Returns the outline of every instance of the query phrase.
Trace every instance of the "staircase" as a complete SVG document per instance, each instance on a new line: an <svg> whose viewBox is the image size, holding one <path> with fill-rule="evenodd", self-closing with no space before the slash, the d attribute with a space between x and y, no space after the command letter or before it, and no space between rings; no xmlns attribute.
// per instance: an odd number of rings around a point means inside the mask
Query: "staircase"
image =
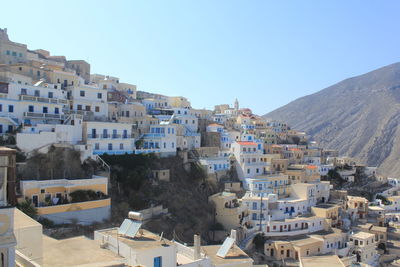
<svg viewBox="0 0 400 267"><path fill-rule="evenodd" d="M95 160L101 164L101 166L107 170L108 174L110 174L110 167L99 155L95 154L94 157Z"/></svg>

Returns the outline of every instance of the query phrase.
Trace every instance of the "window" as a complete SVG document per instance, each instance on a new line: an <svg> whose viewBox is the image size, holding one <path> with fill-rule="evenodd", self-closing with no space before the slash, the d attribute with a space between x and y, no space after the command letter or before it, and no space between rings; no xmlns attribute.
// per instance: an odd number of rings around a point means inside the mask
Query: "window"
<svg viewBox="0 0 400 267"><path fill-rule="evenodd" d="M252 215L252 220L257 220L257 215L258 214L254 213Z"/></svg>
<svg viewBox="0 0 400 267"><path fill-rule="evenodd" d="M162 267L162 258L160 255L159 257L155 257L154 260L154 267Z"/></svg>
<svg viewBox="0 0 400 267"><path fill-rule="evenodd" d="M95 150L99 150L99 143L95 143Z"/></svg>
<svg viewBox="0 0 400 267"><path fill-rule="evenodd" d="M9 50L7 50L6 53L8 55L10 55L11 54Z"/></svg>
<svg viewBox="0 0 400 267"><path fill-rule="evenodd" d="M123 150L124 148L124 147L123 143L120 143L120 150Z"/></svg>
<svg viewBox="0 0 400 267"><path fill-rule="evenodd" d="M33 105L29 105L28 108L29 113L30 112L34 112L34 106Z"/></svg>
<svg viewBox="0 0 400 267"><path fill-rule="evenodd" d="M55 107L55 111L54 112L55 114L59 114L59 108L57 107Z"/></svg>
<svg viewBox="0 0 400 267"><path fill-rule="evenodd" d="M40 71L37 71L37 76L40 76Z"/></svg>
<svg viewBox="0 0 400 267"><path fill-rule="evenodd" d="M40 95L40 91L39 90L35 90L34 92L34 96L39 97Z"/></svg>
<svg viewBox="0 0 400 267"><path fill-rule="evenodd" d="M108 150L112 150L112 143L109 143L108 146Z"/></svg>
<svg viewBox="0 0 400 267"><path fill-rule="evenodd" d="M87 105L86 107L85 105L85 110L88 111L92 110L91 109L91 107Z"/></svg>
<svg viewBox="0 0 400 267"><path fill-rule="evenodd" d="M100 112L100 109L97 105L95 108L95 112Z"/></svg>
<svg viewBox="0 0 400 267"><path fill-rule="evenodd" d="M17 56L17 52L13 51L12 54L12 56Z"/></svg>
<svg viewBox="0 0 400 267"><path fill-rule="evenodd" d="M14 111L14 106L13 105L9 105L8 108L8 112L13 113Z"/></svg>
<svg viewBox="0 0 400 267"><path fill-rule="evenodd" d="M80 96L83 97L85 96L85 91L80 91Z"/></svg>
<svg viewBox="0 0 400 267"><path fill-rule="evenodd" d="M252 204L253 210L256 210L257 208L257 202L253 202Z"/></svg>
<svg viewBox="0 0 400 267"><path fill-rule="evenodd" d="M82 105L77 105L77 110L82 110Z"/></svg>
<svg viewBox="0 0 400 267"><path fill-rule="evenodd" d="M43 107L43 113L48 113L48 107Z"/></svg>
<svg viewBox="0 0 400 267"><path fill-rule="evenodd" d="M21 90L21 95L27 95L27 89L23 88Z"/></svg>
<svg viewBox="0 0 400 267"><path fill-rule="evenodd" d="M53 98L53 92L48 92L48 98Z"/></svg>
<svg viewBox="0 0 400 267"><path fill-rule="evenodd" d="M98 93L97 96L98 99L102 99L102 93Z"/></svg>
<svg viewBox="0 0 400 267"><path fill-rule="evenodd" d="M0 112L2 112L2 104L0 104Z"/></svg>
<svg viewBox="0 0 400 267"><path fill-rule="evenodd" d="M0 133L3 133L3 125L0 124Z"/></svg>

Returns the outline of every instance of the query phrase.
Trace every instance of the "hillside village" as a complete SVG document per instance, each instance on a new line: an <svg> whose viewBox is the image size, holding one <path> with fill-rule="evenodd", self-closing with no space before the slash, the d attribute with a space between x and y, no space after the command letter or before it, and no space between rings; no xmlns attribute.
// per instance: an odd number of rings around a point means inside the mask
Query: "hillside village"
<svg viewBox="0 0 400 267"><path fill-rule="evenodd" d="M55 56L43 49L31 50L25 45L10 40L6 29L0 29L0 128L1 140L0 157L2 178L0 186L1 254L2 266L188 266L218 267L227 266L299 266L310 267L324 264L331 266L400 266L399 238L400 224L400 179L378 175L376 167L366 165L330 149L321 147L303 132L293 129L284 122L264 119L238 103L217 105L213 110L195 109L185 96L169 96L137 90L136 85L125 83L116 77L91 73L89 63L83 60L69 60L63 56Z"/></svg>

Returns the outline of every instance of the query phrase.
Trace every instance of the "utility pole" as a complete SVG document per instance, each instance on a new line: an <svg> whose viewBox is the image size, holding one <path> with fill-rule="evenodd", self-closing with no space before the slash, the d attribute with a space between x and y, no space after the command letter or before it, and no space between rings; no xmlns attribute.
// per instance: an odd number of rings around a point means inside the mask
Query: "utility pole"
<svg viewBox="0 0 400 267"><path fill-rule="evenodd" d="M260 226L259 230L262 231L262 205L263 201L262 203L263 198L263 194L261 192L260 207Z"/></svg>

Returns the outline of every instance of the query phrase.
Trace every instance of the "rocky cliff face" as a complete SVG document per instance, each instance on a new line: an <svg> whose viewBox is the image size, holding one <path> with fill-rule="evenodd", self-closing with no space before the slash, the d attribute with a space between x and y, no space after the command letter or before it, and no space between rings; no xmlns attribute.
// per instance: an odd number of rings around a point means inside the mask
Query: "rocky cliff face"
<svg viewBox="0 0 400 267"><path fill-rule="evenodd" d="M359 76L347 79L311 95L300 98L265 115L265 118L287 121L293 128L306 131L310 135L323 147L337 149L343 154L354 157L371 166L379 166L379 170L382 174L398 176L400 169L400 132L399 128L400 118L400 63L396 63Z"/></svg>

